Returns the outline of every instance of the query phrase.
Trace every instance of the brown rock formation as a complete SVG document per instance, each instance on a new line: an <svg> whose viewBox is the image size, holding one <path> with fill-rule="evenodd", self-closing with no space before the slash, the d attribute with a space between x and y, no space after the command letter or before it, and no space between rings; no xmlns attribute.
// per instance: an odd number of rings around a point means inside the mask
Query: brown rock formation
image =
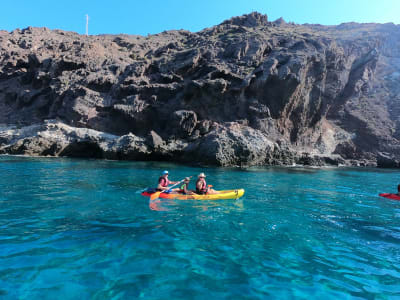
<svg viewBox="0 0 400 300"><path fill-rule="evenodd" d="M0 31L0 125L0 152L36 155L57 155L140 160L154 159L196 162L220 165L257 165L301 163L315 165L338 164L375 165L398 168L400 159L400 97L400 27L393 24L364 24L348 23L337 26L305 25L288 24L282 19L270 23L265 15L253 13L228 20L217 26L195 33L184 31L170 31L145 37L141 36L119 35L82 36L75 33L43 28L28 28L11 32Z"/></svg>

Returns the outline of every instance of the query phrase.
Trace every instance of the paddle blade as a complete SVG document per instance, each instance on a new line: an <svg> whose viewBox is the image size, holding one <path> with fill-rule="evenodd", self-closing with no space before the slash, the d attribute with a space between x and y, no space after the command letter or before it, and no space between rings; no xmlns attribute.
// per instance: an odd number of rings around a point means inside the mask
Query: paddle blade
<svg viewBox="0 0 400 300"><path fill-rule="evenodd" d="M157 192L153 193L150 197L150 201L152 201L158 198L161 192Z"/></svg>

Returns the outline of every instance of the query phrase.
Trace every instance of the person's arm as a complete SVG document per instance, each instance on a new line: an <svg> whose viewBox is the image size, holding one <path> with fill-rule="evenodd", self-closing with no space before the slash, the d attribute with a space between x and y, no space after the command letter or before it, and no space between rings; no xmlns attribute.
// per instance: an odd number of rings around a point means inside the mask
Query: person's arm
<svg viewBox="0 0 400 300"><path fill-rule="evenodd" d="M200 181L199 180L196 184L196 190L201 190L202 186L202 182Z"/></svg>
<svg viewBox="0 0 400 300"><path fill-rule="evenodd" d="M160 182L157 187L157 189L164 190L168 189L166 188L168 187L165 187L161 186Z"/></svg>
<svg viewBox="0 0 400 300"><path fill-rule="evenodd" d="M187 184L185 184L183 189L185 194L189 194L190 192L187 188Z"/></svg>

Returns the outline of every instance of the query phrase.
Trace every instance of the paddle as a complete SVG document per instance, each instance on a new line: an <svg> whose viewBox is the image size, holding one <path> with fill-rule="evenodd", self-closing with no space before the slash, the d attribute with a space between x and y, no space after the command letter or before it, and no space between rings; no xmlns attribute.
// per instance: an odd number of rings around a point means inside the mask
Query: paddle
<svg viewBox="0 0 400 300"><path fill-rule="evenodd" d="M158 198L161 193L169 192L173 187L183 182L185 179L182 180L169 187L170 188L166 190L153 193L150 197L150 201L152 201ZM193 176L188 177L190 178Z"/></svg>

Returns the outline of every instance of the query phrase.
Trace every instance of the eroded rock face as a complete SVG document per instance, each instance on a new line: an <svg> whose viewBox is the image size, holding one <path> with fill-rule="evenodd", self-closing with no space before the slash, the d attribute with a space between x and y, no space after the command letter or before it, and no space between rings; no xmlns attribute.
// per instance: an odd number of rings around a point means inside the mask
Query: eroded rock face
<svg viewBox="0 0 400 300"><path fill-rule="evenodd" d="M282 18L271 23L265 15L254 13L226 20L219 25L196 33L185 31L170 31L145 37L125 35L81 36L75 33L43 28L28 28L11 32L0 31L0 125L0 153L71 156L141 160L166 160L223 165L262 165L299 163L309 165L341 164L391 166L398 167L400 159L400 50L400 27L392 24L362 24L350 23L333 26L287 24Z"/></svg>

